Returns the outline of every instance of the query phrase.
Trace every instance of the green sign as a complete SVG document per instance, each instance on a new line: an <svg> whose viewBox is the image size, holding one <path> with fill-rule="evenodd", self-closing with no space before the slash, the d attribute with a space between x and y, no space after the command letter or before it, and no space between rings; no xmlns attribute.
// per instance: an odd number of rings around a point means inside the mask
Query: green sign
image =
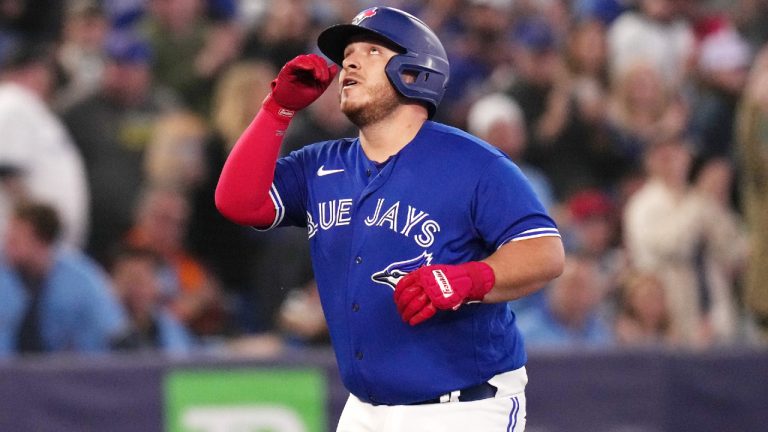
<svg viewBox="0 0 768 432"><path fill-rule="evenodd" d="M165 378L165 411L167 432L321 432L327 430L326 409L326 385L324 371L317 369L255 369L215 370L174 370Z"/></svg>

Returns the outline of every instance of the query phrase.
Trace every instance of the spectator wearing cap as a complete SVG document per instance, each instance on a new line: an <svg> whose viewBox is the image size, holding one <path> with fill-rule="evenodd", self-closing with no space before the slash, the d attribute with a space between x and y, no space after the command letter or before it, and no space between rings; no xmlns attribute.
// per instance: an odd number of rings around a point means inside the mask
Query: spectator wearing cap
<svg viewBox="0 0 768 432"><path fill-rule="evenodd" d="M751 47L735 28L726 26L704 37L700 44L697 66L694 98L691 103L692 111L691 126L696 137L697 154L708 157L713 156L733 157L734 120L737 106L746 82L752 58Z"/></svg>
<svg viewBox="0 0 768 432"><path fill-rule="evenodd" d="M467 120L468 131L500 149L514 161L529 180L535 192L546 209L553 206L553 193L549 180L542 171L522 159L527 143L527 133L522 111L516 102L503 93L495 93L483 97L476 101L470 108Z"/></svg>
<svg viewBox="0 0 768 432"><path fill-rule="evenodd" d="M96 353L108 351L111 340L123 331L126 325L125 313L114 295L108 277L100 266L74 248L59 248L60 222L53 207L39 203L26 203L15 207L0 254L0 316L2 320L0 327L0 358L21 354L37 354L66 351L84 353Z"/></svg>
<svg viewBox="0 0 768 432"><path fill-rule="evenodd" d="M620 246L619 229L619 223L620 217L617 206L611 196L601 190L594 188L588 188L573 194L565 203L565 214L559 222L561 226L561 231L566 249L592 257L596 260L598 271L607 288L605 305L610 313L615 305L614 289L618 284L620 278L627 266L625 253Z"/></svg>
<svg viewBox="0 0 768 432"><path fill-rule="evenodd" d="M513 29L514 58L513 65L516 69L515 81L504 91L519 104L525 120L529 144L523 157L528 162L540 168L550 178L556 199L563 199L579 188L594 185L597 176L593 168L595 152L590 146L593 129L579 113L575 98L574 81L566 65L565 59L559 49L560 43L552 25L544 16L535 16L522 19Z"/></svg>
<svg viewBox="0 0 768 432"><path fill-rule="evenodd" d="M159 114L173 110L177 106L174 97L166 90L153 85L150 65L152 54L148 44L132 33L121 32L111 34L106 45L107 61L102 82L99 91L79 102L63 112L62 116L84 158L92 197L91 206L92 229L87 244L87 251L104 264L110 247L121 238L130 225L132 210L143 180L143 165L144 149L150 137L155 119Z"/></svg>
<svg viewBox="0 0 768 432"><path fill-rule="evenodd" d="M82 158L72 138L60 120L47 104L53 92L54 79L52 50L48 46L36 44L25 44L17 47L0 68L0 129L2 136L0 147L0 165L13 175L5 178L15 177L14 192L0 186L0 238L15 201L27 199L41 200L52 204L62 219L64 242L71 246L80 246L84 243L89 223L89 192Z"/></svg>

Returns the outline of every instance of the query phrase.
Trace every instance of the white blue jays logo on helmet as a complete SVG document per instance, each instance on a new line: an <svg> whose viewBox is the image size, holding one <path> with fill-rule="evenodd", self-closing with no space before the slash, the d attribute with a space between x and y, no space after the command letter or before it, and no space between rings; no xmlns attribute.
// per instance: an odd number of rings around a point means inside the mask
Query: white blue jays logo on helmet
<svg viewBox="0 0 768 432"><path fill-rule="evenodd" d="M355 25L359 25L362 21L375 15L376 15L378 7L372 7L361 12L357 15L355 17L350 24Z"/></svg>
<svg viewBox="0 0 768 432"><path fill-rule="evenodd" d="M395 262L389 265L384 269L373 274L371 278L374 282L387 285L394 290L398 282L409 273L423 266L430 265L432 258L432 254L426 251L417 257L403 261Z"/></svg>

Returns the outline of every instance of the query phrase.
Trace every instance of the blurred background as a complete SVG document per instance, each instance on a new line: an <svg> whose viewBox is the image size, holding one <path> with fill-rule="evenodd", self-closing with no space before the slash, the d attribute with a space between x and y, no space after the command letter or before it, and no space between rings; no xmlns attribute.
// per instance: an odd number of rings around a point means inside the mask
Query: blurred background
<svg viewBox="0 0 768 432"><path fill-rule="evenodd" d="M316 34L329 25L349 21L366 6L395 6L421 17L441 38L451 61L450 87L434 119L469 131L498 147L517 163L557 222L567 249L564 275L534 295L511 303L530 354L529 431L761 430L768 421L761 404L768 396L768 333L768 1L764 0L33 0L0 0L0 384L0 429L12 431L147 430L235 431L245 423L254 430L287 431L331 430L346 395L339 382L312 274L305 229L260 232L225 221L214 208L214 189L225 157L258 110L279 67L298 54L316 52ZM284 140L284 153L318 141L357 134L338 109L335 86L296 117ZM226 404L252 407L246 414Z"/></svg>

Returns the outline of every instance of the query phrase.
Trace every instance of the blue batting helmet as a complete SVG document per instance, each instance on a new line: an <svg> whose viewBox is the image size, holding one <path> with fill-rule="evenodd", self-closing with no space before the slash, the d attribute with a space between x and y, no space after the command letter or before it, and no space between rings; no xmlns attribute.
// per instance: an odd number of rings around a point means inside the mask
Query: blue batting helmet
<svg viewBox="0 0 768 432"><path fill-rule="evenodd" d="M344 51L351 38L358 35L373 35L390 43L400 52L390 59L385 68L386 75L396 90L407 98L424 102L428 105L429 118L433 116L445 92L449 78L449 62L441 42L432 30L423 22L412 15L397 9L388 7L372 7L361 12L348 24L334 25L324 30L318 37L318 46L323 54L341 66L344 58ZM408 83L403 80L404 71L415 75L415 81Z"/></svg>

